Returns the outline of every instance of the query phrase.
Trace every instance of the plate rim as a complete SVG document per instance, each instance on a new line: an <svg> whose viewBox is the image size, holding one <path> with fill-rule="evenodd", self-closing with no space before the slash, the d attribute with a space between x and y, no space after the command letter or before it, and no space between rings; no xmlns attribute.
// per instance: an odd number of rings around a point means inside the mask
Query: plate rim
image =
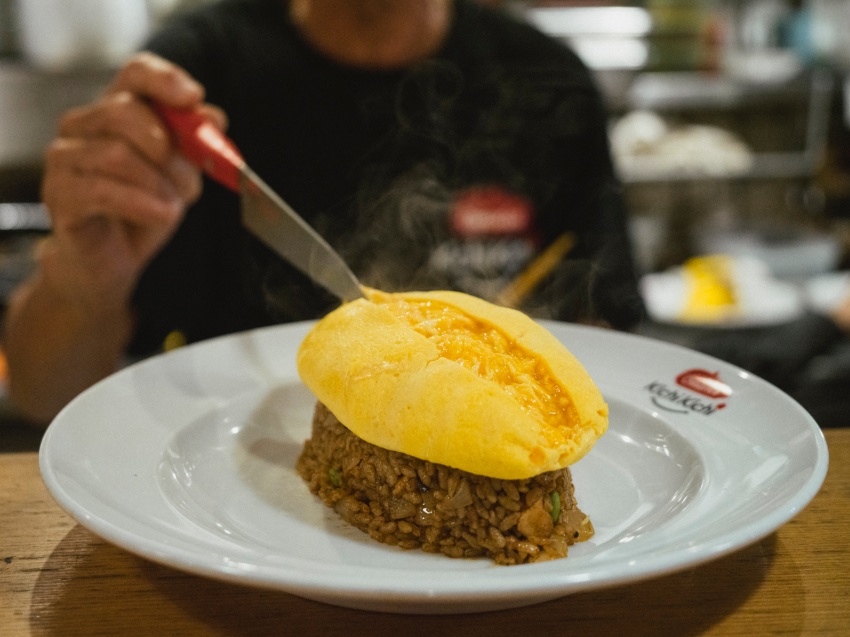
<svg viewBox="0 0 850 637"><path fill-rule="evenodd" d="M218 337L184 347L175 352L158 355L132 364L84 391L65 407L47 429L39 449L39 468L44 482L53 498L70 517L102 539L142 558L201 576L243 585L278 590L338 605L373 610L375 593L379 592L388 603L402 608L401 612L461 612L512 607L559 597L577 592L630 584L642 580L666 575L702 564L739 550L765 537L799 514L819 492L828 471L829 454L823 432L814 420L797 404L800 411L808 417L806 424L813 437L816 459L807 478L782 507L775 507L757 524L730 530L718 538L724 541L696 547L685 561L672 555L660 560L653 549L654 563L627 568L615 578L603 573L583 575L581 581L572 580L569 571L559 577L549 577L544 584L528 565L511 568L510 587L504 588L476 575L491 569L470 570L477 587L471 590L457 586L450 591L454 599L449 601L437 591L398 581L391 591L368 586L329 586L318 577L294 577L290 572L283 578L279 572L260 570L251 577L238 568L215 568L192 559L176 556L161 546L143 549L127 538L132 536L143 542L144 538L82 507L66 489L51 463L51 443L58 430L80 402L88 400L91 392L102 391L105 384L116 382L115 377L143 365L156 365L163 356L191 356L201 348L211 348L218 342L251 337L261 332L306 332L316 321L270 326ZM675 351L677 355L693 355L705 359L713 358L679 345L636 334L617 332L594 327L541 319L540 324L554 331L603 332L610 338L643 341L645 345ZM793 399L760 378L749 374L751 379L765 384L793 403ZM376 566L375 572L396 573L396 569ZM726 369L736 367L718 360Z"/></svg>

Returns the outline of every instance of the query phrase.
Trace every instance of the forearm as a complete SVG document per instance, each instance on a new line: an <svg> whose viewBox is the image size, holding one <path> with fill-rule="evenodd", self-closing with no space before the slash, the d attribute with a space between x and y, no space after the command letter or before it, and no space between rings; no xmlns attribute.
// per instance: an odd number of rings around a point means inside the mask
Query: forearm
<svg viewBox="0 0 850 637"><path fill-rule="evenodd" d="M8 308L3 336L4 348L9 364L9 396L14 407L25 417L36 423L46 424L78 393L115 371L120 364L132 332L132 316L128 306L104 307L96 313L87 313L56 293L41 275L37 275L14 293Z"/></svg>
<svg viewBox="0 0 850 637"><path fill-rule="evenodd" d="M202 182L199 170L180 154L162 120L151 107L151 101L182 109L198 109L219 127L227 120L219 110L203 103L204 88L180 68L149 53L136 55L123 66L105 94L92 103L70 110L61 117L58 135L47 149L41 194L51 217L51 234L40 244L37 273L14 294L7 311L3 340L9 367L9 396L25 417L42 422L48 421L72 398L119 367L133 333L131 299L141 274L178 228L188 205L199 197Z"/></svg>

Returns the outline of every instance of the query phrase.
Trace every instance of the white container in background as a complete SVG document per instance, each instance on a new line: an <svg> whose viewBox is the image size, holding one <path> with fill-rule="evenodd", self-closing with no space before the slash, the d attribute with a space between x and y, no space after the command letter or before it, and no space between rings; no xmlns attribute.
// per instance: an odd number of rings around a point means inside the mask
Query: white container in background
<svg viewBox="0 0 850 637"><path fill-rule="evenodd" d="M118 66L141 45L149 30L150 22L146 0L18 0L18 17L20 46L23 54L30 63L40 68L56 71L90 67Z"/></svg>

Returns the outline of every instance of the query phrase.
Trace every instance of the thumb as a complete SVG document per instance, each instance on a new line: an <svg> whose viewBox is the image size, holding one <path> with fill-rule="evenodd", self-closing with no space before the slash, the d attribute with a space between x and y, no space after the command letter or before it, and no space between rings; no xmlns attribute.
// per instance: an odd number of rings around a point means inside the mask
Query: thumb
<svg viewBox="0 0 850 637"><path fill-rule="evenodd" d="M142 52L132 57L123 67L114 79L107 92L111 93L125 91L175 107L182 108L192 107L203 101L205 92L204 87L187 72L175 64L150 52Z"/></svg>

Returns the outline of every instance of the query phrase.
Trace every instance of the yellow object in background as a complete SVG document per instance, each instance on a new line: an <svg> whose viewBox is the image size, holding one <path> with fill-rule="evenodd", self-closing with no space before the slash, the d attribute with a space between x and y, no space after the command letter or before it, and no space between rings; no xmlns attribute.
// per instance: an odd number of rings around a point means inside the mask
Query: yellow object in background
<svg viewBox="0 0 850 637"><path fill-rule="evenodd" d="M172 330L165 338L163 342L163 350L167 352L186 345L186 338L182 331L176 330Z"/></svg>
<svg viewBox="0 0 850 637"><path fill-rule="evenodd" d="M738 304L735 290L733 258L722 255L712 255L691 258L682 265L687 286L686 299L680 318L686 322L711 322L724 320L738 311Z"/></svg>

